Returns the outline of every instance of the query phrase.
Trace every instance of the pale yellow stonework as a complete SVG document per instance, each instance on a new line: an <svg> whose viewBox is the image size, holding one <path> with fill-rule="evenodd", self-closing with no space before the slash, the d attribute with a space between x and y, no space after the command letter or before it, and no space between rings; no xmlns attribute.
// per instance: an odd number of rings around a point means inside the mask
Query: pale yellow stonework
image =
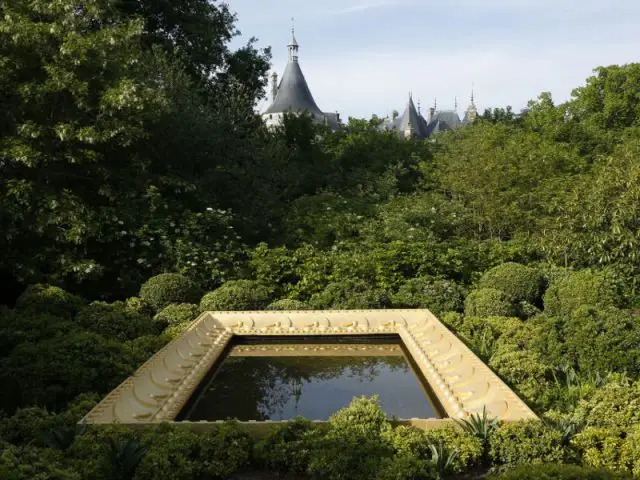
<svg viewBox="0 0 640 480"><path fill-rule="evenodd" d="M426 309L405 310L352 310L300 311L212 312L202 313L188 329L153 356L132 376L127 379L96 406L83 420L90 423L146 424L173 421L234 335L250 336L283 335L362 335L379 333L398 334L448 416L454 418L465 418L486 408L490 416L506 421L537 418L533 411L460 340ZM425 419L409 419L409 424L424 425L436 423Z"/></svg>

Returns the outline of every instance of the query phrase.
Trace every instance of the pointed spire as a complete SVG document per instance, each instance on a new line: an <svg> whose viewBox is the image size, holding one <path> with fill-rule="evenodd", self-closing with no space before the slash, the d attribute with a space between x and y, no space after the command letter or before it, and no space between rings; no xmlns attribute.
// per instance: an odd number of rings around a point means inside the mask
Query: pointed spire
<svg viewBox="0 0 640 480"><path fill-rule="evenodd" d="M419 116L421 113L421 104L420 99L418 99L417 104L417 109Z"/></svg>
<svg viewBox="0 0 640 480"><path fill-rule="evenodd" d="M434 96L434 107L433 105L434 111L437 111L437 100Z"/></svg>
<svg viewBox="0 0 640 480"><path fill-rule="evenodd" d="M471 98L471 104L474 105L474 85L472 81Z"/></svg>
<svg viewBox="0 0 640 480"><path fill-rule="evenodd" d="M287 46L289 50L289 60L297 62L298 58L298 52L299 46L297 42L295 37L295 33L294 18L291 18L292 23L291 32L291 40Z"/></svg>
<svg viewBox="0 0 640 480"><path fill-rule="evenodd" d="M454 97L454 111L457 111L458 105L457 101L457 97L458 96Z"/></svg>

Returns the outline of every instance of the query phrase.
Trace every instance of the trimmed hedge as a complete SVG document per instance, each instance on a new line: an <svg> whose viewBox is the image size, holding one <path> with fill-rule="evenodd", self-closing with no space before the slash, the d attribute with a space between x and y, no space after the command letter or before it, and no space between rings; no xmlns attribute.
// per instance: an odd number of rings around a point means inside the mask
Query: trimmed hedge
<svg viewBox="0 0 640 480"><path fill-rule="evenodd" d="M485 317L497 316L500 317L511 317L516 316L517 311L508 295L501 291L493 288L481 288L473 291L468 295L465 301L465 307L464 312L466 316Z"/></svg>
<svg viewBox="0 0 640 480"><path fill-rule="evenodd" d="M517 263L509 262L497 266L489 270L483 274L478 283L478 288L493 288L502 291L508 295L512 300L517 302L524 301L534 304L540 299L541 292L543 284L543 277L536 269Z"/></svg>
<svg viewBox="0 0 640 480"><path fill-rule="evenodd" d="M228 311L251 310L262 310L272 301L272 289L258 282L251 280L232 280L227 282L217 289L204 295L200 301L200 311Z"/></svg>
<svg viewBox="0 0 640 480"><path fill-rule="evenodd" d="M170 304L175 303L196 303L202 294L200 288L196 285L188 278L182 275L174 273L163 273L150 278L142 285L139 293L139 297L148 302L158 311Z"/></svg>

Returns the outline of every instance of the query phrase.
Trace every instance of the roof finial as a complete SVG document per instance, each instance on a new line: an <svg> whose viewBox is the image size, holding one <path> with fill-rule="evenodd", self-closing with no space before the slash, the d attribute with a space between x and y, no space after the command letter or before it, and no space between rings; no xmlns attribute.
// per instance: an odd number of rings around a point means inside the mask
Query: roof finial
<svg viewBox="0 0 640 480"><path fill-rule="evenodd" d="M454 97L454 111L457 111L458 105L457 101L457 97L458 96Z"/></svg>
<svg viewBox="0 0 640 480"><path fill-rule="evenodd" d="M471 103L473 106L474 102L474 84L472 81L471 98Z"/></svg>
<svg viewBox="0 0 640 480"><path fill-rule="evenodd" d="M437 110L437 100L434 96L434 111Z"/></svg>
<svg viewBox="0 0 640 480"><path fill-rule="evenodd" d="M417 109L419 116L421 113L421 103L419 98L417 101Z"/></svg>
<svg viewBox="0 0 640 480"><path fill-rule="evenodd" d="M290 43L287 45L289 50L289 57L290 61L298 61L298 50L299 46L297 42L295 37L295 33L294 18L291 18L292 24L291 31L292 35Z"/></svg>

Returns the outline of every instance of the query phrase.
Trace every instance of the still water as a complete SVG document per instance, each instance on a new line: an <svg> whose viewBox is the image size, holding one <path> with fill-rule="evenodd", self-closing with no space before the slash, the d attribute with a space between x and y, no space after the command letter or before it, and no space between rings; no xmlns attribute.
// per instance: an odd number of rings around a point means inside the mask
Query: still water
<svg viewBox="0 0 640 480"><path fill-rule="evenodd" d="M182 420L209 421L235 418L242 421L253 420L286 420L298 416L325 421L334 412L348 405L354 397L378 395L382 407L389 417L408 418L431 418L439 416L426 391L407 360L399 343L365 344L259 344L234 346L218 369L206 378L200 388L180 416Z"/></svg>

